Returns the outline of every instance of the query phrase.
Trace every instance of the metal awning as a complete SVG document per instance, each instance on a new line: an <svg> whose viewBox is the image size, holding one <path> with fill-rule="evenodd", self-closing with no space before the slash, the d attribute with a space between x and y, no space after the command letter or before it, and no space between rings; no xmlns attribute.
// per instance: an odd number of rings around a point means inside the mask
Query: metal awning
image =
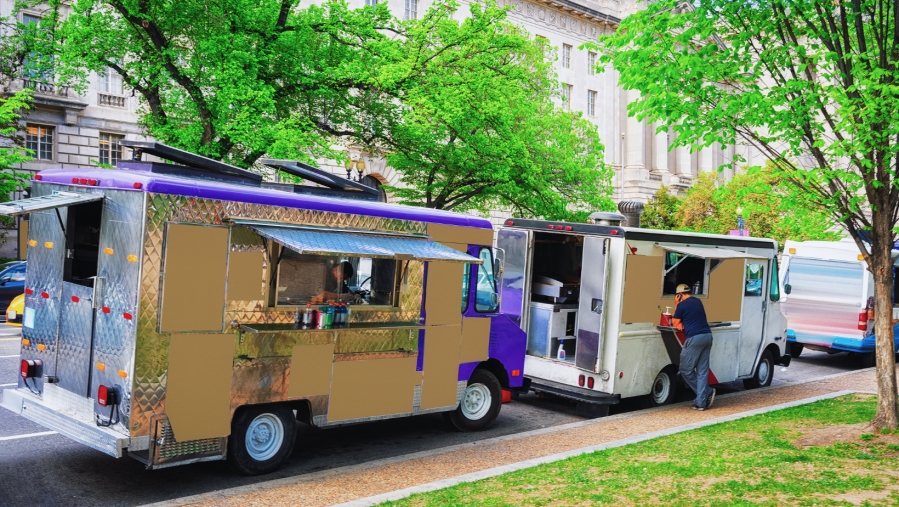
<svg viewBox="0 0 899 507"><path fill-rule="evenodd" d="M382 236L333 231L324 231L305 228L298 228L252 225L247 226L260 235L281 245L302 254L325 255L343 255L380 258L413 259L423 261L443 261L482 264L480 259L432 241L406 237Z"/></svg>
<svg viewBox="0 0 899 507"><path fill-rule="evenodd" d="M19 200L0 204L0 215L13 216L63 207L101 200L104 200L104 194L100 193L53 192L49 195Z"/></svg>
<svg viewBox="0 0 899 507"><path fill-rule="evenodd" d="M768 257L722 248L685 247L677 246L664 246L663 248L668 251L679 253L694 257L708 259L735 259L739 258L754 259L763 259L767 261Z"/></svg>

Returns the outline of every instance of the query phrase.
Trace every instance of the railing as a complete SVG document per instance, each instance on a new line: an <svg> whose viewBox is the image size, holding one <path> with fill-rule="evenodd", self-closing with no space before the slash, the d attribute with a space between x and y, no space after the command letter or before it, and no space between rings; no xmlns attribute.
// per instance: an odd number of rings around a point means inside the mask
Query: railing
<svg viewBox="0 0 899 507"><path fill-rule="evenodd" d="M67 85L59 85L27 78L22 78L22 84L23 88L28 88L33 89L36 94L61 96L64 97L68 96L69 86Z"/></svg>
<svg viewBox="0 0 899 507"><path fill-rule="evenodd" d="M103 106L109 107L126 108L126 101L125 97L98 92L98 105Z"/></svg>

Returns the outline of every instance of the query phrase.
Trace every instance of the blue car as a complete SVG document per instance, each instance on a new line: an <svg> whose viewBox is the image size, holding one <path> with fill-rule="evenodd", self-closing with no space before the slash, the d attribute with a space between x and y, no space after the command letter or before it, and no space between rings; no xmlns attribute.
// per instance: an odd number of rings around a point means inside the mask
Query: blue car
<svg viewBox="0 0 899 507"><path fill-rule="evenodd" d="M0 272L0 308L5 308L18 296L24 292L25 277L26 271L26 261L15 261L3 266Z"/></svg>

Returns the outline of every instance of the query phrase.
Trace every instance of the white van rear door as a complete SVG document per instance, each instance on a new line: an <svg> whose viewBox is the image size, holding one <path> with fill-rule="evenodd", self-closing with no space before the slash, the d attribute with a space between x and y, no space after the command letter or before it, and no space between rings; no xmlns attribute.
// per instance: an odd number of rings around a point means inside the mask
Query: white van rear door
<svg viewBox="0 0 899 507"><path fill-rule="evenodd" d="M604 316L606 312L607 275L609 268L608 238L586 236L584 240L582 270L577 323L576 360L576 367L598 374L598 359L602 357Z"/></svg>

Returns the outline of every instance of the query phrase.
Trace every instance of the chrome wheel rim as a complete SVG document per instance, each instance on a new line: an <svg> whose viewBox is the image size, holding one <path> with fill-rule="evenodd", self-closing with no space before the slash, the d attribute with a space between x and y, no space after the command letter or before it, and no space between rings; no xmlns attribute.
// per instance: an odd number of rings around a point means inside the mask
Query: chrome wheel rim
<svg viewBox="0 0 899 507"><path fill-rule="evenodd" d="M770 368L767 360L763 360L759 365L758 374L759 382L763 384L767 382L770 372Z"/></svg>
<svg viewBox="0 0 899 507"><path fill-rule="evenodd" d="M490 391L485 384L477 383L468 386L462 398L461 405L462 414L469 420L478 420L484 417L490 409L492 398Z"/></svg>
<svg viewBox="0 0 899 507"><path fill-rule="evenodd" d="M664 372L660 372L657 376L653 384L652 396L655 403L660 405L666 401L669 396L671 388L671 380L668 374Z"/></svg>
<svg viewBox="0 0 899 507"><path fill-rule="evenodd" d="M272 458L281 448L284 438L284 428L282 423L278 417L272 414L263 414L256 417L249 426L246 433L245 443L247 451L251 458L257 461L265 461Z"/></svg>

